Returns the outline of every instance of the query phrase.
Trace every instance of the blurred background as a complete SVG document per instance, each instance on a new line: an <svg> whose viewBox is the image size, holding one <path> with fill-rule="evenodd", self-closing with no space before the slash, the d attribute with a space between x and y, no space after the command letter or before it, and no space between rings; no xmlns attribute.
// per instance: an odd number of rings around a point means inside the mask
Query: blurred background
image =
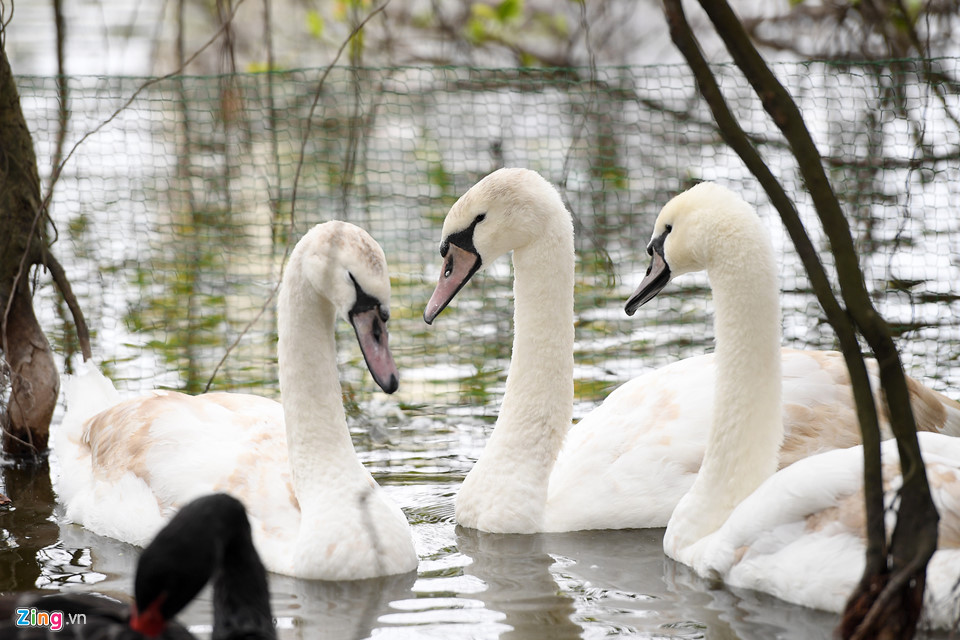
<svg viewBox="0 0 960 640"><path fill-rule="evenodd" d="M336 217L366 227L385 248L392 281L390 343L401 372L400 391L388 397L376 390L348 325L339 326L341 370L351 432L359 457L411 522L420 562L418 573L397 580L325 583L271 576L272 605L281 638L685 638L828 638L838 617L703 580L662 554L662 530L500 536L455 528L452 505L459 485L486 442L502 395L513 335L511 262L503 258L476 276L430 328L420 316L439 275L441 222L452 203L477 180L500 166L527 166L557 185L573 216L577 236L575 417L581 417L621 382L660 365L713 349L712 309L706 276L685 276L630 319L622 306L647 269L646 245L658 210L670 197L700 180L721 181L755 205L772 236L780 263L785 345L831 349L836 344L779 218L739 158L726 147L668 33L659 1L645 0L354 0L1 0L2 38L37 154L43 196L50 194L50 238L91 328L94 356L126 396L158 386L198 393L209 387L277 396L275 290L290 249L310 226ZM799 104L849 220L869 289L895 334L908 373L956 399L960 396L960 29L958 0L740 0L733 3L745 27ZM120 597L130 593L137 550L66 522L50 481L59 470L54 456L35 466L2 462L2 490L16 501L0 512L0 591L92 589ZM704 18L691 3L688 15L731 107L795 202L824 261L830 252L785 142ZM71 317L45 270L31 271L34 303L63 374L72 371L80 359ZM209 637L212 601L206 593L180 618L202 637Z"/></svg>
<svg viewBox="0 0 960 640"><path fill-rule="evenodd" d="M510 261L496 262L429 328L420 316L438 275L440 226L449 206L478 179L500 166L528 166L558 185L574 217L577 234L577 415L590 408L619 383L653 366L712 349L711 307L705 277L686 277L632 319L621 308L648 264L644 250L657 211L671 196L700 180L717 180L739 191L760 210L780 251L785 345L831 348L835 342L775 213L738 157L724 145L687 69L670 42L658 3L650 1L558 2L532 0L391 2L352 39L349 33L380 5L366 0L86 0L63 4L60 46L53 3L16 3L4 37L47 191L61 123L60 104L68 111L63 152L74 150L53 190L51 214L58 238L53 250L64 265L92 329L95 356L125 393L161 386L197 392L207 387L276 393L274 289L291 245L313 224L338 217L366 227L386 249L393 286L391 344L403 377L397 399L403 409L429 412L463 404L482 416L494 415L509 361L512 305ZM802 109L851 222L870 289L896 332L909 373L954 397L960 378L960 216L957 2L898 3L872 2L737 2L740 17ZM705 22L691 6L691 17L731 105L795 200L826 259L829 253L783 140ZM42 323L69 371L76 351L68 313L43 272L35 274ZM343 366L346 395L374 388L362 366ZM340 342L344 363L363 363L351 338Z"/></svg>

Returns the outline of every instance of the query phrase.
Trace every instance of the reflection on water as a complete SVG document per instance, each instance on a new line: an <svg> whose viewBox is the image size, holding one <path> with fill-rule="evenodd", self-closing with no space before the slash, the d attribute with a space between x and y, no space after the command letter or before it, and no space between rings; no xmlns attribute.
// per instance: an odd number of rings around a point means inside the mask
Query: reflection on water
<svg viewBox="0 0 960 640"><path fill-rule="evenodd" d="M280 576L272 576L270 583L274 612L278 619L278 625L282 630L281 637L286 638L355 640L370 637L380 624L379 619L390 612L390 603L407 596L416 578L414 573L350 582L328 582L306 581ZM213 615L206 600L194 609L193 615L199 614L202 619L209 620Z"/></svg>
<svg viewBox="0 0 960 640"><path fill-rule="evenodd" d="M508 626L499 636L504 639L535 638L554 638L561 639L582 637L582 628L572 620L575 610L573 597L560 591L550 569L555 560L545 550L545 539L544 535L494 534L456 527L456 539L459 550L472 560L472 564L464 568L465 572L480 579L486 588L475 595L487 609L504 613L502 623Z"/></svg>
<svg viewBox="0 0 960 640"><path fill-rule="evenodd" d="M395 501L402 506L413 528L420 564L415 574L347 583L311 582L271 575L272 610L277 619L280 638L298 640L376 638L492 639L531 640L620 637L746 640L831 638L837 616L793 606L761 594L718 587L699 578L683 566L666 559L661 549L663 530L592 531L560 534L496 535L456 527L453 506L457 488L489 434L490 425L482 421L437 420L421 416L411 419L394 415L388 420L376 418L376 430L367 423L355 423L353 430L359 455ZM3 467L4 492L14 499L15 507L0 511L0 588L4 592L44 589L90 590L128 599L139 549L63 522L61 508L55 505L46 464L35 468ZM212 598L208 588L179 618L201 637L210 637L212 616ZM374 408L364 407L364 416L379 414Z"/></svg>
<svg viewBox="0 0 960 640"><path fill-rule="evenodd" d="M66 550L59 542L59 527L53 515L55 502L48 462L44 461L38 465L2 464L3 490L13 501L12 505L0 508L0 592L16 591L26 588L55 588L65 584L82 581L90 566L89 552L83 549Z"/></svg>

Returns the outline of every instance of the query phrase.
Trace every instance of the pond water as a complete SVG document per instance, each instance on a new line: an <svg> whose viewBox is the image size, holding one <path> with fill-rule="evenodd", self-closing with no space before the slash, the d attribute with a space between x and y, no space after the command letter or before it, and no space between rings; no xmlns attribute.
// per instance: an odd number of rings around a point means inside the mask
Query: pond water
<svg viewBox="0 0 960 640"><path fill-rule="evenodd" d="M530 535L486 534L454 525L454 494L489 434L490 423L476 418L445 420L430 416L405 416L364 405L364 414L392 416L352 420L352 430L359 455L411 521L420 561L416 574L353 582L310 582L271 574L272 607L282 639L416 638L469 639L491 638L536 639L630 637L647 638L797 639L830 638L838 616L787 604L766 595L712 585L662 554L662 529ZM62 520L46 466L26 468L8 466L3 469L5 490L18 498L15 508L0 512L0 591L47 589L90 590L120 598L130 595L138 548L96 535ZM208 589L179 618L201 637L209 637L213 606Z"/></svg>

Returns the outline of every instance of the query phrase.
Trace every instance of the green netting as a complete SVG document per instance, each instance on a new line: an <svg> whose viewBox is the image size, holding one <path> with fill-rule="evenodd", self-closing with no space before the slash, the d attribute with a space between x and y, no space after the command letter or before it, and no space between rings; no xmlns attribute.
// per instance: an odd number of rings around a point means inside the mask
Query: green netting
<svg viewBox="0 0 960 640"><path fill-rule="evenodd" d="M756 203L781 251L785 344L832 348L834 341L775 213L739 159L724 146L683 65L588 69L336 68L325 81L312 119L308 117L322 70L252 75L170 78L145 87L115 118L77 148L55 190L52 212L60 237L54 249L66 267L94 333L94 351L123 389L131 391L161 386L201 391L222 359L213 387L276 393L274 305L269 301L288 247L312 224L339 217L365 227L385 246L393 284L391 342L402 376L400 400L407 404L496 406L509 360L512 306L510 264L505 259L471 282L431 328L420 317L438 275L440 226L447 209L476 179L501 166L526 166L558 184L577 220L577 395L586 404L603 397L612 386L654 366L710 348L712 333L706 277L687 277L638 317L626 318L621 306L646 269L645 247L656 212L671 196L700 179L720 180ZM880 64L779 64L774 69L799 101L854 228L870 289L898 333L909 372L944 390L960 383L960 304L953 285L960 277L958 97L925 83L919 60ZM735 111L800 207L826 257L826 247L786 146L742 77L730 66L714 69ZM139 78L69 77L69 147L123 106L148 79ZM48 173L57 127L57 90L53 78L23 77L17 81L43 173ZM348 393L374 388L346 325L340 335ZM44 321L60 353L70 353L70 335L49 284L40 279ZM958 59L933 60L936 69L956 78Z"/></svg>

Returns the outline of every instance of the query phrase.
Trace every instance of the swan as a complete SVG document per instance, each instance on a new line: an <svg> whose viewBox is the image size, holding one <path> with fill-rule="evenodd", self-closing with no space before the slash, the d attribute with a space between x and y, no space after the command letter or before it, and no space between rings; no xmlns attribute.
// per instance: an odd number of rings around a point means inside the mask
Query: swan
<svg viewBox="0 0 960 640"><path fill-rule="evenodd" d="M515 311L513 352L500 412L490 440L463 483L456 500L456 517L460 525L498 533L663 527L680 498L689 490L700 466L712 414L717 363L713 355L692 357L637 377L612 392L603 403L572 427L574 322L574 251L572 219L556 189L535 171L505 167L481 179L455 203L444 220L440 253L444 260L437 286L425 308L424 319L429 325L474 274L508 252L513 250ZM784 395L783 410L787 430L782 463L786 464L821 450L854 445L860 438L848 375L841 356L834 352L782 351ZM910 380L917 416L926 429L960 431L960 405Z"/></svg>
<svg viewBox="0 0 960 640"><path fill-rule="evenodd" d="M673 278L688 272L707 270L716 307L716 374L712 424L699 474L672 514L663 537L666 555L693 568L699 574L738 587L759 590L800 605L840 612L862 576L865 564L865 531L862 446L839 449L811 456L777 471L783 428L781 405L780 313L773 247L754 209L732 191L715 183L702 183L668 201L657 218L648 251L653 256L650 270L626 305L628 315L655 296ZM933 497L940 516L940 544L927 570L925 614L930 625L947 629L960 613L960 469L960 439L937 433L918 433ZM896 440L882 442L882 460L888 504L901 484Z"/></svg>
<svg viewBox="0 0 960 640"><path fill-rule="evenodd" d="M409 525L399 507L392 503L358 460L347 427L338 377L334 324L338 314L351 323L373 379L388 394L398 389L398 373L388 346L390 284L383 250L365 231L349 223L334 221L315 226L296 244L283 275L278 302L278 361L282 403L249 394L211 393L195 396L163 391L120 402L114 387L93 366L69 383L66 413L55 440L55 452L62 468L56 488L68 518L93 532L143 546L179 506L202 493L225 492L240 498L250 514L255 544L269 571L301 578L333 580L358 579L409 572L418 566Z"/></svg>
<svg viewBox="0 0 960 640"><path fill-rule="evenodd" d="M186 629L172 620L200 591L207 582L213 579L214 616L212 637L220 639L273 640L276 636L271 611L266 571L253 546L250 526L242 503L226 494L213 494L198 498L184 506L157 535L139 557L134 585L135 599L131 606L95 594L65 593L45 596L27 595L3 600L4 623L0 624L0 637L7 638L135 638L195 638ZM31 608L60 615L45 627L16 625L15 609ZM71 624L70 615L83 614L83 623Z"/></svg>

